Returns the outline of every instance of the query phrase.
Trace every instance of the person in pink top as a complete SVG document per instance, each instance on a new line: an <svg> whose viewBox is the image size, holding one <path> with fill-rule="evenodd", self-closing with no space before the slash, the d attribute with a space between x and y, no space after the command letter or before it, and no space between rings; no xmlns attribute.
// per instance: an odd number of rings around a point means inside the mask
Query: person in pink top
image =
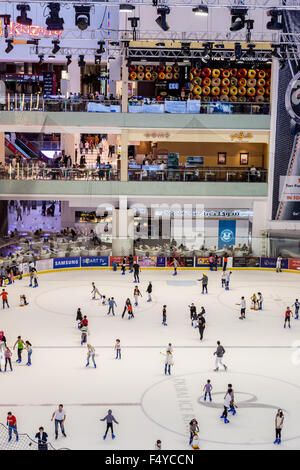
<svg viewBox="0 0 300 470"><path fill-rule="evenodd" d="M7 368L7 364L9 364L11 371L13 371L11 359L12 355L11 349L10 351L9 347L6 347L4 355L5 355L5 367L4 372L6 372Z"/></svg>

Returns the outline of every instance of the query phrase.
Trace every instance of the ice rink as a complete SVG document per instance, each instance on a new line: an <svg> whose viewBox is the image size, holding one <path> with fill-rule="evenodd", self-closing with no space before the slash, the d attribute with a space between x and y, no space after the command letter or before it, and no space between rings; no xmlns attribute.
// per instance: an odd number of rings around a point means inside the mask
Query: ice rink
<svg viewBox="0 0 300 470"><path fill-rule="evenodd" d="M16 364L16 351L13 356L14 371L0 374L1 385L0 422L5 423L7 411L12 411L17 418L19 431L34 436L40 425L44 426L50 440L56 448L66 447L72 449L153 449L157 439L161 439L163 449L189 450L188 423L194 416L199 422L201 449L273 449L275 412L281 407L285 415L281 449L300 449L300 350L294 349L300 339L300 320L292 319L290 330L283 327L285 309L300 297L300 278L297 274L254 271L233 271L229 292L221 288L221 272L207 272L209 277L208 295L202 295L199 280L202 270L179 270L177 278L168 270L145 270L141 272L140 290L143 296L138 307L133 309L135 319L121 318L125 301L129 296L133 304L133 275L103 270L86 270L40 274L38 289L29 288L29 279L25 278L8 287L10 309L0 310L0 330L4 330L9 345L13 346L18 334L33 344L32 367L26 367L26 352L21 365ZM80 335L75 319L78 306L89 319L89 341L96 349L97 369L86 367L86 346L80 346ZM228 383L232 383L238 408L236 416L230 418L230 425L219 419L223 409L223 400ZM67 415L66 426L67 437L54 440L54 426L49 419L59 403L63 403ZM203 305L206 310L206 328L203 342L200 343L198 330L191 327L188 304L195 302L198 313ZM98 300L92 300L91 289L92 280L103 295L115 297L117 303L116 316L107 315L108 308ZM105 416L110 407L119 423L115 428L116 438L103 440L105 424L99 420ZM226 350L224 359L229 371L214 372L214 353L217 339L221 341ZM170 377L164 375L164 358L161 354L170 341L174 347L174 366ZM250 311L250 295L259 291L264 294L263 311ZM208 378L213 384L213 403L204 403L202 390ZM247 302L246 320L239 320L240 308L237 304L243 294ZM116 338L121 338L122 360L115 360L114 346ZM146 288L150 279L153 283L153 303L147 303ZM162 326L162 304L167 304L168 326ZM30 304L22 309L19 305L19 295L25 293Z"/></svg>

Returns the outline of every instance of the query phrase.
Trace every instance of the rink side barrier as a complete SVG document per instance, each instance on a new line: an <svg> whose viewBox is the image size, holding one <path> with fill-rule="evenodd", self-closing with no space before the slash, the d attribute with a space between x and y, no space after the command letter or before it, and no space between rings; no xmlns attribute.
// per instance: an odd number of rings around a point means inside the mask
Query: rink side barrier
<svg viewBox="0 0 300 470"><path fill-rule="evenodd" d="M46 273L64 271L72 271L85 269L88 270L113 270L112 262L117 262L119 271L122 257L108 256L95 256L93 257L82 257L56 258L37 260L34 263L38 273ZM234 270L253 270L274 271L276 268L276 258L258 257L228 257L227 269ZM141 270L155 270L160 269L173 270L173 257L146 257L135 257L135 261L139 263ZM209 271L209 259L198 257L177 258L178 270L194 270L196 269ZM296 273L300 273L300 258L296 259L286 258L282 260L282 271ZM25 263L20 266L25 277L29 274L29 264ZM223 258L218 258L218 269L223 269Z"/></svg>

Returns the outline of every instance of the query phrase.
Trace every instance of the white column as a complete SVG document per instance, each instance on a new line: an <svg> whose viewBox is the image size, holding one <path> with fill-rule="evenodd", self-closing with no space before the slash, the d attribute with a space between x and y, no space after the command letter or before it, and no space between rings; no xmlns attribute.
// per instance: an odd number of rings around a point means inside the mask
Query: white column
<svg viewBox="0 0 300 470"><path fill-rule="evenodd" d="M119 209L113 209L113 218L112 222L113 230L112 247L112 251L114 256L127 256L133 253L134 227L133 221L134 219L134 213L133 209L127 209L127 196L120 196L119 201Z"/></svg>
<svg viewBox="0 0 300 470"><path fill-rule="evenodd" d="M122 60L122 112L127 114L128 110L128 68L127 63L125 57L125 55L123 55Z"/></svg>
<svg viewBox="0 0 300 470"><path fill-rule="evenodd" d="M128 135L128 131L126 130L122 130L121 137L121 178L120 178L122 182L126 182L128 179L128 141L129 143Z"/></svg>
<svg viewBox="0 0 300 470"><path fill-rule="evenodd" d="M262 256L265 254L263 248L264 241L262 238L262 232L267 229L268 225L268 204L267 200L265 201L253 201L253 212L252 235L252 251L255 256Z"/></svg>
<svg viewBox="0 0 300 470"><path fill-rule="evenodd" d="M116 82L121 80L120 79L121 61L122 63L121 55L113 60L109 60L109 94L113 94L114 97L116 97Z"/></svg>
<svg viewBox="0 0 300 470"><path fill-rule="evenodd" d="M62 79L60 84L61 92L64 95L69 96L70 94L71 93L76 94L80 93L81 89L81 85L80 68L78 65L78 61L73 59L71 63L68 67L68 72L69 78L67 79Z"/></svg>
<svg viewBox="0 0 300 470"><path fill-rule="evenodd" d="M5 136L4 132L0 132L0 162L4 163L5 161Z"/></svg>
<svg viewBox="0 0 300 470"><path fill-rule="evenodd" d="M61 134L61 149L63 149L64 150L66 155L70 155L72 159L72 162L75 163L75 154L76 154L75 150L77 149L77 164L79 161L80 157L79 153L80 141L80 134Z"/></svg>

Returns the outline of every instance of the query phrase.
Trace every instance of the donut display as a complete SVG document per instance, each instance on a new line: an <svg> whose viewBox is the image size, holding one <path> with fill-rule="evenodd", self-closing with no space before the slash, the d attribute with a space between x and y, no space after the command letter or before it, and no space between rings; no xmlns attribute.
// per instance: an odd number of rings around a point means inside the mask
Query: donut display
<svg viewBox="0 0 300 470"><path fill-rule="evenodd" d="M239 87L245 87L247 83L246 79L244 78L242 78L238 80L238 83Z"/></svg>
<svg viewBox="0 0 300 470"><path fill-rule="evenodd" d="M244 87L239 87L238 90L238 95L243 96L246 94L246 88Z"/></svg>
<svg viewBox="0 0 300 470"><path fill-rule="evenodd" d="M143 80L145 76L144 72L138 72L137 77L138 80Z"/></svg>
<svg viewBox="0 0 300 470"><path fill-rule="evenodd" d="M204 86L202 90L202 93L205 95L209 95L211 90L209 86Z"/></svg>
<svg viewBox="0 0 300 470"><path fill-rule="evenodd" d="M204 86L210 86L211 84L211 79L207 77L205 77L202 82Z"/></svg>
<svg viewBox="0 0 300 470"><path fill-rule="evenodd" d="M216 86L214 86L213 88L212 86L211 93L213 96L219 96L220 94L220 88Z"/></svg>
<svg viewBox="0 0 300 470"><path fill-rule="evenodd" d="M213 78L211 82L212 86L219 87L221 84L221 79L219 78Z"/></svg>
<svg viewBox="0 0 300 470"><path fill-rule="evenodd" d="M265 80L261 78L257 81L258 88L259 87L264 87L265 85Z"/></svg>
<svg viewBox="0 0 300 470"><path fill-rule="evenodd" d="M201 70L202 77L209 77L211 74L211 69L206 67L207 68L202 69L202 72Z"/></svg>
<svg viewBox="0 0 300 470"><path fill-rule="evenodd" d="M222 82L222 86L227 87L230 85L230 81L229 78L223 78L221 84Z"/></svg>
<svg viewBox="0 0 300 470"><path fill-rule="evenodd" d="M212 74L212 75L214 78L218 78L221 74L221 71L218 69L213 69Z"/></svg>

